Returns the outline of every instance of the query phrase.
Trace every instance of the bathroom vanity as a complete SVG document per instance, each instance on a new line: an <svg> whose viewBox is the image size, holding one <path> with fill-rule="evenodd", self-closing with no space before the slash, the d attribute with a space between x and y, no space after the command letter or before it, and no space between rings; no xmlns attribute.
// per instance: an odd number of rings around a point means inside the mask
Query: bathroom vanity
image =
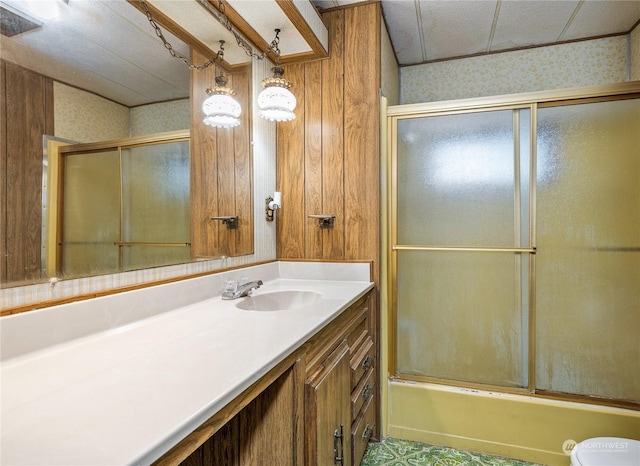
<svg viewBox="0 0 640 466"><path fill-rule="evenodd" d="M7 464L205 464L358 464L369 437L375 432L377 398L376 369L376 297L368 263L323 263L275 262L6 317L0 320L2 343L2 403L0 412L2 461ZM241 277L264 281L251 298L221 300L223 282Z"/></svg>
<svg viewBox="0 0 640 466"><path fill-rule="evenodd" d="M331 322L256 383L161 458L156 464L221 465L309 465L358 465L375 427L375 356L372 335L372 292L367 292Z"/></svg>

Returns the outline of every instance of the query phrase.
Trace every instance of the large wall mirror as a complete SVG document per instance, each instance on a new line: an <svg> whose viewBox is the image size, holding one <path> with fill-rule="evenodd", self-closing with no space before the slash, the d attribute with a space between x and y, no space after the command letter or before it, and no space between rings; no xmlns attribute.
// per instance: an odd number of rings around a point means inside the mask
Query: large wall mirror
<svg viewBox="0 0 640 466"><path fill-rule="evenodd" d="M216 257L252 254L253 241L251 101L252 83L250 57L214 64L201 71L189 70L181 56L199 67L216 54L156 8L155 26L140 10L140 3L123 0L51 1L3 0L0 4L3 16L1 57L2 121L0 180L2 211L0 288L31 285L53 277L72 278ZM213 85L215 76L224 71L243 108L241 125L231 129L212 128L203 124L201 107L206 88ZM237 228L231 229L214 217L238 216ZM217 21L213 16L206 20L199 16L198 27L206 29L206 21ZM243 51L224 51L232 55Z"/></svg>

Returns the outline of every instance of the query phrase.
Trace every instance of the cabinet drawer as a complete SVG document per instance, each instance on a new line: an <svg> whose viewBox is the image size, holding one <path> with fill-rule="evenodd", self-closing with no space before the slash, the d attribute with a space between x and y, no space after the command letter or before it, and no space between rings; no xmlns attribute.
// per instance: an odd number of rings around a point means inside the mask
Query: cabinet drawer
<svg viewBox="0 0 640 466"><path fill-rule="evenodd" d="M351 351L352 356L369 334L369 309L367 306L363 306L347 331L346 339Z"/></svg>
<svg viewBox="0 0 640 466"><path fill-rule="evenodd" d="M375 396L367 401L367 403L362 416L359 418L353 426L352 433L352 465L359 465L361 461L369 441L369 440L375 431Z"/></svg>
<svg viewBox="0 0 640 466"><path fill-rule="evenodd" d="M360 382L366 372L375 367L375 347L371 337L368 336L353 355L351 359L351 380L352 388L355 388Z"/></svg>
<svg viewBox="0 0 640 466"><path fill-rule="evenodd" d="M352 393L351 402L352 418L355 422L362 409L375 394L376 386L374 373L373 369L370 369L357 387Z"/></svg>
<svg viewBox="0 0 640 466"><path fill-rule="evenodd" d="M363 297L355 303L347 310L337 317L333 324L314 336L306 345L307 375L311 377L316 367L345 339L349 348L349 353L352 357L355 350L360 347L361 343L370 332L370 317L371 311L369 307L370 297L368 295Z"/></svg>

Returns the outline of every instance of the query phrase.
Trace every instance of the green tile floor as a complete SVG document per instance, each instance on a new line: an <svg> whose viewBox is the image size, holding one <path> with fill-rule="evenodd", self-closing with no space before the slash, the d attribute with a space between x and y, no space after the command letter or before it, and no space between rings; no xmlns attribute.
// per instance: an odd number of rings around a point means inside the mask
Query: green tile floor
<svg viewBox="0 0 640 466"><path fill-rule="evenodd" d="M487 454L464 451L446 447L425 444L391 438L385 438L381 442L369 444L360 466L419 466L423 465L436 466L535 466L533 463L493 456Z"/></svg>

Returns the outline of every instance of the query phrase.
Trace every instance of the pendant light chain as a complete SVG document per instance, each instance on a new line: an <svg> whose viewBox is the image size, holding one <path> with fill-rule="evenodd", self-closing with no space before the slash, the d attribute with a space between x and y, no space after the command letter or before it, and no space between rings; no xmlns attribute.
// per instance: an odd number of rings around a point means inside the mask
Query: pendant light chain
<svg viewBox="0 0 640 466"><path fill-rule="evenodd" d="M274 52L277 62L279 62L280 53L279 46L279 37L280 29L275 29L276 36L265 51L259 54L255 53L252 46L234 29L233 25L225 12L225 5L223 0L218 0L217 11L209 5L208 0L199 0L201 4L207 8L216 18L234 37L238 46L244 50L246 54L252 58L259 60L263 60L270 52Z"/></svg>
<svg viewBox="0 0 640 466"><path fill-rule="evenodd" d="M237 43L251 59L261 60L265 59L273 51L275 66L271 68L274 76L262 79L263 90L258 94L257 101L260 117L277 122L290 121L296 118L294 111L298 101L295 96L290 90L292 83L283 77L284 69L280 64L279 34L281 30L275 28L275 37L264 52L258 54L254 52L252 47L235 29L225 13L225 7L223 0L219 0L217 9L210 4L210 0L198 0L235 38ZM215 78L216 85L211 88L207 89L208 98L204 101L202 109L205 116L203 121L206 125L223 128L232 128L240 124L241 105L232 97L236 93L226 86L228 80L222 73ZM164 36L160 28L153 18L150 10L144 0L140 0L143 10L156 33L172 56L180 59L192 70L201 71L217 62L222 62L224 55L224 41L220 39L220 50L212 59L200 66L192 64L189 59L174 49Z"/></svg>
<svg viewBox="0 0 640 466"><path fill-rule="evenodd" d="M239 47L243 49L248 56L258 60L263 60L270 52L274 52L275 58L275 64L279 66L280 53L279 44L279 37L280 29L275 29L276 36L265 51L259 54L255 53L249 43L234 29L233 25L225 13L225 6L222 0L218 0L218 12L209 5L208 0L200 0L200 3L207 8L226 29L232 33ZM220 52L202 65L195 65L186 57L176 50L172 46L165 37L161 29L154 19L149 8L144 0L139 0L142 8L149 22L155 31L156 35L162 41L164 46L174 58L180 59L191 70L201 71L222 60Z"/></svg>
<svg viewBox="0 0 640 466"><path fill-rule="evenodd" d="M160 28L153 18L150 10L144 0L140 0L142 8L149 22L154 29L156 34L161 40L163 42L164 46L174 58L178 58L184 62L190 70L202 71L218 62L222 60L222 54L220 50L213 58L201 65L194 65L189 59L173 48L173 47L164 36Z"/></svg>

